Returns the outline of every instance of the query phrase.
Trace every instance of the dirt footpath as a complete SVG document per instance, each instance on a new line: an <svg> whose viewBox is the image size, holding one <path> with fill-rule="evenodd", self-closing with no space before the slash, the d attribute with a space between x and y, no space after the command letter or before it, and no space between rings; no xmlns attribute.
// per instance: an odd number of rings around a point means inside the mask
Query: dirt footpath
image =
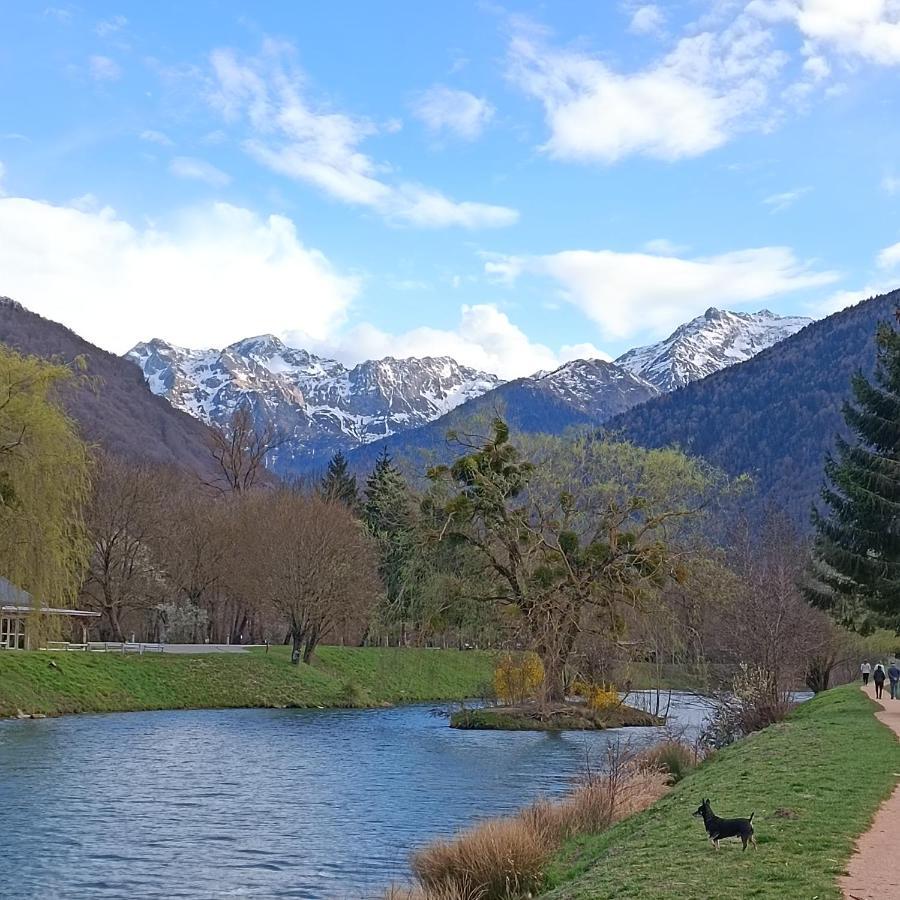
<svg viewBox="0 0 900 900"><path fill-rule="evenodd" d="M846 900L889 900L900 897L900 784L885 803L880 807L869 830L860 837L856 849L847 866L847 874L838 881ZM885 682L885 691L881 702L883 711L876 713L876 717L891 728L900 738L900 700L891 701L888 686ZM874 686L871 682L864 690L874 700ZM898 753L898 774L900 774L900 753Z"/></svg>

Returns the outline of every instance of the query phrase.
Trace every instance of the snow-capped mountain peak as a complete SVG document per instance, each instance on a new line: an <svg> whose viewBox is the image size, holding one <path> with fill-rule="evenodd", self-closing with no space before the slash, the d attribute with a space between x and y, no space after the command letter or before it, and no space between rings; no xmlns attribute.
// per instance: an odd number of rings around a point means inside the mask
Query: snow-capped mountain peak
<svg viewBox="0 0 900 900"><path fill-rule="evenodd" d="M810 318L777 315L766 309L753 313L738 313L711 307L700 316L680 326L664 341L631 350L619 357L616 362L664 391L672 390L733 364L747 360L776 343L795 333L811 322Z"/></svg>
<svg viewBox="0 0 900 900"><path fill-rule="evenodd" d="M177 407L211 424L226 426L238 406L248 404L258 422L273 423L287 439L279 449L274 466L283 473L331 456L338 449L348 449L435 420L461 403L485 393L502 383L498 377L463 366L450 357L370 360L349 368L337 361L317 356L302 349L289 347L276 336L267 334L240 340L220 350L196 350L179 347L158 339L136 345L127 356L141 368L150 387Z"/></svg>

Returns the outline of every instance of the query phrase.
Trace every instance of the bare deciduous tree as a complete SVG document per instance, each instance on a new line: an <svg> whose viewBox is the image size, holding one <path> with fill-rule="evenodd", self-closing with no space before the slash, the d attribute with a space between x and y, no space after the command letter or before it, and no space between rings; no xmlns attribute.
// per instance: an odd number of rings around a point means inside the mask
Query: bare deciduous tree
<svg viewBox="0 0 900 900"><path fill-rule="evenodd" d="M221 491L239 494L249 490L259 482L265 471L266 456L284 441L270 421L261 429L256 428L251 410L244 404L235 411L227 428L212 427L210 433L210 451L220 474L220 483L215 486Z"/></svg>
<svg viewBox="0 0 900 900"><path fill-rule="evenodd" d="M103 454L97 462L92 500L88 508L87 522L92 543L92 554L83 593L90 604L102 613L101 628L108 628L116 640L125 640L123 616L130 611L149 608L159 600L163 586L163 576L152 560L152 543L166 528L167 506L171 482L166 473L157 467L134 464Z"/></svg>
<svg viewBox="0 0 900 900"><path fill-rule="evenodd" d="M354 621L364 622L379 592L376 552L362 526L343 505L328 503L317 497L286 490L248 497L244 513L257 521L255 564L253 568L261 592L283 619L292 641L292 662L309 661L318 643L337 629Z"/></svg>

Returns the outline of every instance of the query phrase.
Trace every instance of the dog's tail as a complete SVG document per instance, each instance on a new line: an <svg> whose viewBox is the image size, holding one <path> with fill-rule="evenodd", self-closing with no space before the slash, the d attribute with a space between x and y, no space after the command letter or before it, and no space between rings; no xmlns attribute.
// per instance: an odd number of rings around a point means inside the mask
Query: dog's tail
<svg viewBox="0 0 900 900"><path fill-rule="evenodd" d="M748 821L752 823L753 817L755 815L755 811L751 813L748 820Z"/></svg>

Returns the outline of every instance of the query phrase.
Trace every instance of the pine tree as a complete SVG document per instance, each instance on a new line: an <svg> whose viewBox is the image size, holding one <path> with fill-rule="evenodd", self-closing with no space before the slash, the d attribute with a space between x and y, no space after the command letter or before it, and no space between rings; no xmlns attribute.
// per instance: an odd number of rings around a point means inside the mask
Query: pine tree
<svg viewBox="0 0 900 900"><path fill-rule="evenodd" d="M366 500L363 510L363 518L379 549L379 573L385 589L385 602L381 617L385 625L392 626L399 624L403 634L411 611L408 587L410 565L414 546L414 514L412 494L403 475L393 462L385 448L379 455L366 484Z"/></svg>
<svg viewBox="0 0 900 900"><path fill-rule="evenodd" d="M883 322L876 332L877 362L872 382L858 372L852 379L853 402L844 403L843 416L855 439L836 438L836 453L825 458L826 485L821 493L828 513L812 510L816 536L814 552L813 581L808 591L814 603L829 609L846 622L858 621L860 608L896 621L900 615L900 333Z"/></svg>
<svg viewBox="0 0 900 900"><path fill-rule="evenodd" d="M327 471L320 484L319 489L320 496L328 502L339 502L344 504L355 513L359 510L360 502L359 494L355 475L350 474L348 462L342 451L337 451L328 464Z"/></svg>

